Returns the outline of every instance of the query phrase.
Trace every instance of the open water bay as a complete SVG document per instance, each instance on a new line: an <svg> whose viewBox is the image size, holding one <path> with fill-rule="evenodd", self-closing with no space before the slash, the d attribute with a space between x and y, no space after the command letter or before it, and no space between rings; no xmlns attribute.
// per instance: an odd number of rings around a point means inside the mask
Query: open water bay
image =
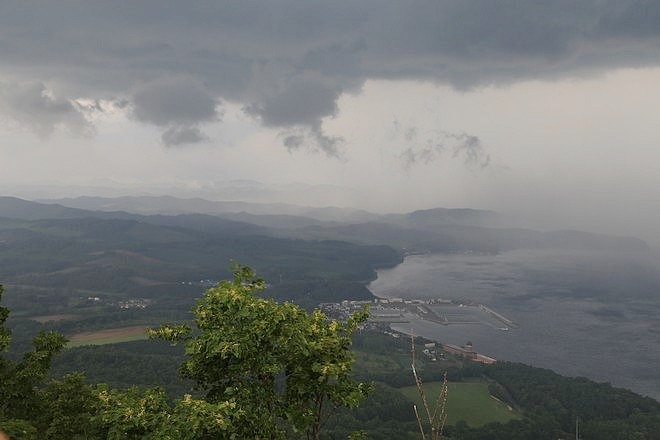
<svg viewBox="0 0 660 440"><path fill-rule="evenodd" d="M592 251L552 250L521 250L494 254L433 254L409 256L396 268L378 270L378 278L368 286L376 296L387 298L431 299L436 298L481 303L513 320L518 326L507 331L480 324L441 325L421 320L392 326L396 331L410 332L446 343L461 345L470 340L476 351L500 360L515 361L551 369L565 375L580 376L630 389L638 393L660 399L660 260L655 253L607 253Z"/></svg>

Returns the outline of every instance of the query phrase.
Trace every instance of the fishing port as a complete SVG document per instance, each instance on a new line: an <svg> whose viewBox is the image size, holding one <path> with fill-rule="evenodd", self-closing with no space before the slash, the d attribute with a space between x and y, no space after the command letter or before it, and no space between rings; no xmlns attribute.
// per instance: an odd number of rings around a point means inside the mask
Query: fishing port
<svg viewBox="0 0 660 440"><path fill-rule="evenodd" d="M518 328L517 324L511 319L483 304L475 303L464 303L442 299L432 299L428 300L395 298L381 299L370 301L350 301L346 300L339 303L324 303L320 305L322 311L332 318L343 319L368 304L370 315L370 322L390 324L399 323L406 323L416 320L423 320L446 326L455 325L482 325L503 331Z"/></svg>

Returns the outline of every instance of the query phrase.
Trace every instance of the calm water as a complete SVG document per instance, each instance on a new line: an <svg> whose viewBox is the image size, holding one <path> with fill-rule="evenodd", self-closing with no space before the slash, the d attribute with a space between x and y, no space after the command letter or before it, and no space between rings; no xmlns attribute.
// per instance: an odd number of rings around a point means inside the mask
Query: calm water
<svg viewBox="0 0 660 440"><path fill-rule="evenodd" d="M524 250L492 255L459 254L410 256L398 267L378 271L378 279L368 286L377 297L442 298L483 303L517 323L520 328L503 331L480 325L458 325L442 326L423 321L393 326L397 330L421 335L447 343L461 345L470 339L476 351L503 360L518 361L536 366L549 368L566 375L587 377L593 380L608 382L660 400L660 258L650 254L606 254L594 252Z"/></svg>

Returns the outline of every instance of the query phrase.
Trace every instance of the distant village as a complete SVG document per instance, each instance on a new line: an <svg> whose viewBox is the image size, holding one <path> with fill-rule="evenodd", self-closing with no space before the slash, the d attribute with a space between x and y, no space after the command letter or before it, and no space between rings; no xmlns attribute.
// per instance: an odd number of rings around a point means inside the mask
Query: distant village
<svg viewBox="0 0 660 440"><path fill-rule="evenodd" d="M406 336L390 328L390 324L399 323L405 323L415 319L427 320L441 325L466 324L485 325L501 331L506 331L517 326L512 320L482 304L470 303L466 304L444 299L432 299L428 300L393 298L388 299L377 299L370 301L355 301L345 300L339 303L320 303L321 310L332 319L345 320L353 313L362 309L365 305L369 306L370 318L367 324L371 329L379 330L395 338ZM462 357L486 364L492 364L496 362L494 358L475 352L472 344L469 340L465 345L460 346L435 342L426 343L423 353L434 362L445 353Z"/></svg>
<svg viewBox="0 0 660 440"><path fill-rule="evenodd" d="M101 304L118 307L121 309L145 309L152 304L152 300L143 298L131 298L121 301L108 301L98 296L89 296L85 299L88 303Z"/></svg>
<svg viewBox="0 0 660 440"><path fill-rule="evenodd" d="M498 330L505 331L518 327L512 320L482 304L458 302L446 299L431 299L427 300L395 298L379 298L365 301L345 300L338 303L322 303L318 306L330 319L345 320L353 313L359 311L365 306L369 306L370 318L366 325L369 329L380 331L394 338L399 338L408 336L390 328L390 324L405 323L418 319L429 321L442 325L465 324L486 325ZM435 342L426 343L422 353L433 361L437 361L445 353L462 357L486 364L496 363L494 358L475 352L472 344L469 340L465 345L460 346ZM121 301L109 301L98 296L88 296L87 302L114 306L124 309L145 309L151 305L152 300L143 298L131 298ZM185 281L181 284L192 284L210 287L218 284L215 280Z"/></svg>

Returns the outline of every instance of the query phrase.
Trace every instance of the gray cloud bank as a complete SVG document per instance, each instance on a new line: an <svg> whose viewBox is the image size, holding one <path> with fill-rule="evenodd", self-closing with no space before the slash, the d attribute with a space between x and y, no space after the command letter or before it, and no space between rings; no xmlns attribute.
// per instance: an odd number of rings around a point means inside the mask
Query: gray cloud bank
<svg viewBox="0 0 660 440"><path fill-rule="evenodd" d="M91 134L93 127L84 114L89 108L69 99L54 96L47 91L43 83L38 82L32 83L0 83L0 114L19 123L43 137L49 136L58 126L64 126L77 135L84 135Z"/></svg>
<svg viewBox="0 0 660 440"><path fill-rule="evenodd" d="M304 0L163 2L156 0L138 2L8 1L0 9L0 107L4 115L46 136L57 124L84 131L90 128L84 108L76 106L76 99L126 99L136 120L163 128L163 141L171 146L207 140L200 126L220 119L222 101L236 102L265 126L280 128L285 146L295 149L307 139L318 149L335 156L339 140L323 133L321 119L335 115L340 94L358 90L366 79L405 79L447 83L463 89L485 84L505 84L525 79L591 75L612 68L654 66L660 64L660 2L623 0L558 1L486 0L336 0L325 2Z"/></svg>

